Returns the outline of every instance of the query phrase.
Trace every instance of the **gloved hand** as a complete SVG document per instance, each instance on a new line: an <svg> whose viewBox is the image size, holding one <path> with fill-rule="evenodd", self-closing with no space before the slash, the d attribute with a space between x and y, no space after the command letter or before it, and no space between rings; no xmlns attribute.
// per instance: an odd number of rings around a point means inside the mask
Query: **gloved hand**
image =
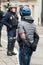
<svg viewBox="0 0 43 65"><path fill-rule="evenodd" d="M32 43L31 46L32 50L35 51L36 51L37 44L36 43Z"/></svg>
<svg viewBox="0 0 43 65"><path fill-rule="evenodd" d="M26 43L27 48L28 47L31 47L31 44L30 43Z"/></svg>

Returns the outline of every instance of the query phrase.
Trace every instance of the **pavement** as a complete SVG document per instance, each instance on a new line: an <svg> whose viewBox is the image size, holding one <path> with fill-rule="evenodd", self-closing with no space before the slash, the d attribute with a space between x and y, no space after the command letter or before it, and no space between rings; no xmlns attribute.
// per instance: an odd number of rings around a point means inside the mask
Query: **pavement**
<svg viewBox="0 0 43 65"><path fill-rule="evenodd" d="M19 50L18 51L19 47L17 42L16 40L15 45L14 52L18 53L17 54L18 55L8 56L7 55L7 42L8 44L7 35L6 28L3 28L2 32L2 36L1 41L2 47L0 47L0 65L19 65L18 52ZM31 60L30 65L43 65L43 27L39 26L37 26L37 30L40 37L40 38L37 48L36 52L33 53Z"/></svg>
<svg viewBox="0 0 43 65"><path fill-rule="evenodd" d="M7 45L8 41L7 36L6 28L4 29L3 27L2 32L2 36L1 41L2 47L0 47L0 65L19 65L18 60L19 62L18 58L18 51L15 47L14 50L15 53L16 51L17 55L9 56L7 56ZM17 43L16 41L15 45ZM18 46L18 45L17 44L17 46Z"/></svg>

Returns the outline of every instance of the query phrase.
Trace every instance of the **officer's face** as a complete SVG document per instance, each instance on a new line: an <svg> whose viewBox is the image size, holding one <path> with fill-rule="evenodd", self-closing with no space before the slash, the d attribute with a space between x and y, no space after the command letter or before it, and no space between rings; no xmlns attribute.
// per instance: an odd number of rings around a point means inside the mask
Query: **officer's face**
<svg viewBox="0 0 43 65"><path fill-rule="evenodd" d="M10 10L13 12L17 12L17 8L14 7Z"/></svg>

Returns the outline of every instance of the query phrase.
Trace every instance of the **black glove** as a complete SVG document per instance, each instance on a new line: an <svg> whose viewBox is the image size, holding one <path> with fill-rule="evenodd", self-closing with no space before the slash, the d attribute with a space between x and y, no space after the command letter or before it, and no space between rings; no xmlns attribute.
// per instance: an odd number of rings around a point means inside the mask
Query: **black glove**
<svg viewBox="0 0 43 65"><path fill-rule="evenodd" d="M27 47L30 47L31 46L31 42L30 44L26 39L24 42Z"/></svg>
<svg viewBox="0 0 43 65"><path fill-rule="evenodd" d="M32 50L35 51L36 51L37 45L36 43L32 43L31 46Z"/></svg>

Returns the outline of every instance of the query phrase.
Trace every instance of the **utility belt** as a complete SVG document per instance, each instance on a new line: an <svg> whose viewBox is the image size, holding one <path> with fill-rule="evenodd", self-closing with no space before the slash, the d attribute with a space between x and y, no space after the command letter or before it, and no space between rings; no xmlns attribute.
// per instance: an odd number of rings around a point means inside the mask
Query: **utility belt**
<svg viewBox="0 0 43 65"><path fill-rule="evenodd" d="M17 23L12 21L11 23L11 21L7 23L9 23L9 25L13 26L17 26Z"/></svg>

